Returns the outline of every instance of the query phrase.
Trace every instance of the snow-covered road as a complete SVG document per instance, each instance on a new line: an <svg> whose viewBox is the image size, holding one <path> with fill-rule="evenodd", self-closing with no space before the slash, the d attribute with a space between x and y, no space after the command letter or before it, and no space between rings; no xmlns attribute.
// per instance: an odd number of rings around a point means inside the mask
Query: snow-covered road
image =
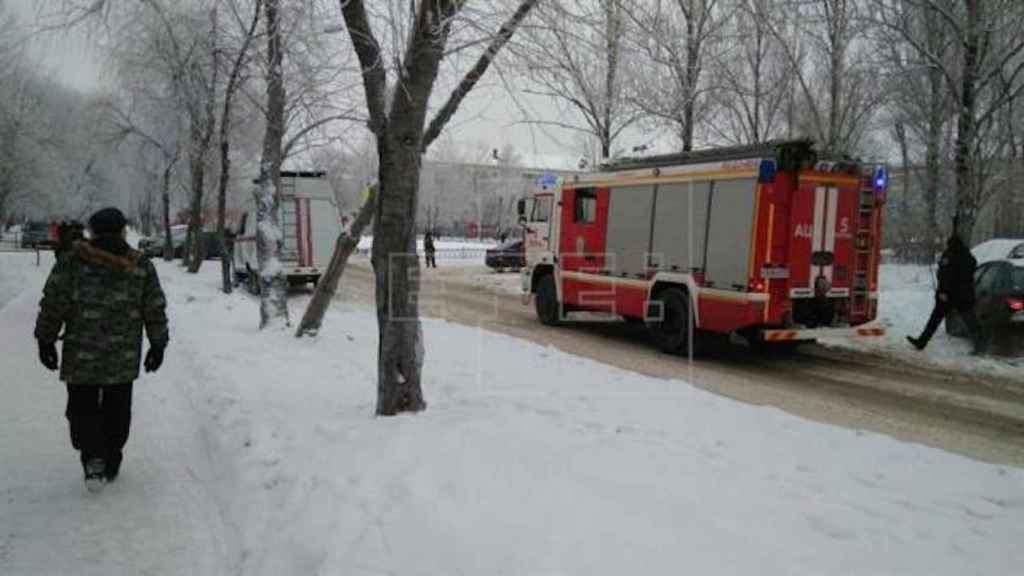
<svg viewBox="0 0 1024 576"><path fill-rule="evenodd" d="M32 333L43 276L52 263L52 255L46 253L41 271L35 271L34 254L29 267L15 260L22 255L4 255L0 264L0 280L10 280L16 270L19 280L0 283L9 287L7 304L0 309L0 399L0 573L5 576L82 575L229 575L237 559L231 530L223 524L217 500L210 492L212 470L195 410L182 392L180 378L189 376L187 370L169 370L140 379L136 384L132 431L122 476L97 497L86 496L82 484L82 470L70 446L64 414L67 392L56 376L40 366Z"/></svg>
<svg viewBox="0 0 1024 576"><path fill-rule="evenodd" d="M427 412L414 416L373 419L376 339L374 313L363 307L341 303L332 309L318 338L297 340L287 333L258 333L256 300L242 294L224 296L217 291L218 269L209 265L196 277L160 262L174 329L165 369L138 382L134 428L122 478L96 499L84 494L62 417L63 391L53 375L38 368L30 333L41 277L32 277L21 294L0 311L0 334L7 352L0 366L0 466L0 574L321 574L372 575L499 574L521 575L722 574L1009 574L1024 564L1024 469L981 462L877 434L814 423L771 408L740 403L671 379L651 378L506 336L441 321L425 322ZM291 300L295 316L306 297Z"/></svg>

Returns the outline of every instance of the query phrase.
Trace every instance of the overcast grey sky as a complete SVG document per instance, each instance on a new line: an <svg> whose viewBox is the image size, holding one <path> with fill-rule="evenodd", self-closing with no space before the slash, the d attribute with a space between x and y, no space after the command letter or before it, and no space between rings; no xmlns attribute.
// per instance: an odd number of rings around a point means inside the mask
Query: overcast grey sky
<svg viewBox="0 0 1024 576"><path fill-rule="evenodd" d="M525 123L521 107L525 104L531 109L531 119L551 119L559 114L556 105L539 97L528 97L520 93L514 98L508 94L508 87L519 83L509 78L504 86L495 73L491 71L482 84L466 101L446 131L451 141L456 142L466 161L484 161L494 147L500 150L509 143L530 163L542 167L560 168L576 162L580 156L580 144L578 134L571 131ZM83 28L73 30L34 35L29 44L29 54L56 78L67 85L83 91L94 91L104 86L102 55L89 39ZM31 26L35 19L37 8L59 0L5 0L7 4L24 25ZM634 129L624 134L617 145L626 148L651 143L651 138ZM340 42L348 40L342 35L337 35Z"/></svg>
<svg viewBox="0 0 1024 576"><path fill-rule="evenodd" d="M66 85L85 91L96 90L102 83L102 69L100 55L81 29L66 32L41 34L34 34L28 45L29 55ZM37 7L56 0L6 0L5 4L18 16L20 23L24 26L33 26Z"/></svg>

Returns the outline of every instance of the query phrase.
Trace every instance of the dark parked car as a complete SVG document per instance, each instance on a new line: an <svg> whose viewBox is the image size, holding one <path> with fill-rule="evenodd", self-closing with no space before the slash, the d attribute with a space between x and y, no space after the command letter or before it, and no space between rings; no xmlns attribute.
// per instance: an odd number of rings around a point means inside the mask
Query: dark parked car
<svg viewBox="0 0 1024 576"><path fill-rule="evenodd" d="M45 248L52 248L55 240L51 237L49 224L39 222L30 222L23 225L21 233L21 247L26 249Z"/></svg>
<svg viewBox="0 0 1024 576"><path fill-rule="evenodd" d="M140 238L138 242L138 249L146 256L152 258L162 256L164 239L158 235L154 236Z"/></svg>
<svg viewBox="0 0 1024 576"><path fill-rule="evenodd" d="M222 252L215 231L201 231L202 247L204 259L220 259ZM172 241L174 248L174 258L182 258L185 250L185 241L187 237L187 229L183 229L179 231L172 231Z"/></svg>
<svg viewBox="0 0 1024 576"><path fill-rule="evenodd" d="M994 352L1012 355L1024 353L1024 258L1011 260L998 260L987 262L979 266L975 274L976 305L975 311ZM953 313L947 319L947 332L954 336L967 336L967 330L959 315Z"/></svg>
<svg viewBox="0 0 1024 576"><path fill-rule="evenodd" d="M525 260L524 245L522 240L513 240L486 251L485 262L486 266L499 271L506 269L511 269L518 270L524 267L526 263Z"/></svg>

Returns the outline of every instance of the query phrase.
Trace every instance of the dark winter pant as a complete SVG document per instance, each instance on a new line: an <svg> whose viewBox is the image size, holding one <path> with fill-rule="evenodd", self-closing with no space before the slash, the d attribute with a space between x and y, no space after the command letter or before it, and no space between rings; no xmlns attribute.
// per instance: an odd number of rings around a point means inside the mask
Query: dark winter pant
<svg viewBox="0 0 1024 576"><path fill-rule="evenodd" d="M70 427L70 434L72 446L79 451L82 464L94 458L103 458L107 463L107 470L118 470L122 457L122 450L129 435L133 383L113 385L67 385L68 399L66 414Z"/></svg>
<svg viewBox="0 0 1024 576"><path fill-rule="evenodd" d="M975 314L973 305L966 303L956 303L944 302L936 298L934 307L926 326L919 339L922 347L926 346L946 316L948 310L953 309L958 311L968 330L976 351L981 351L984 345L981 327Z"/></svg>
<svg viewBox="0 0 1024 576"><path fill-rule="evenodd" d="M431 268L437 268L435 256L435 251L427 251L425 257L426 263L426 267Z"/></svg>

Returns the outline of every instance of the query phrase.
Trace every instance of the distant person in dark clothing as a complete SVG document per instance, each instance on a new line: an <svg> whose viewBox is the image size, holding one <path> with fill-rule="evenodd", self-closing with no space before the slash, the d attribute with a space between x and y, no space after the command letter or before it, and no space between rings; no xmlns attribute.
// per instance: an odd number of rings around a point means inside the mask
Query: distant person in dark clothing
<svg viewBox="0 0 1024 576"><path fill-rule="evenodd" d="M429 232L426 232L424 239L424 245L426 265L429 268L437 268L435 256L436 252L433 235Z"/></svg>
<svg viewBox="0 0 1024 576"><path fill-rule="evenodd" d="M916 338L907 335L907 339L917 350L923 350L946 316L948 310L957 310L967 327L974 346L974 354L984 353L984 340L979 323L974 312L975 299L974 278L977 262L963 241L954 233L948 241L946 250L941 255L938 271L938 284L933 311L922 334Z"/></svg>
<svg viewBox="0 0 1024 576"><path fill-rule="evenodd" d="M58 234L57 243L55 247L55 255L58 257L68 252L75 241L84 240L83 226L78 221L63 221L58 227Z"/></svg>

